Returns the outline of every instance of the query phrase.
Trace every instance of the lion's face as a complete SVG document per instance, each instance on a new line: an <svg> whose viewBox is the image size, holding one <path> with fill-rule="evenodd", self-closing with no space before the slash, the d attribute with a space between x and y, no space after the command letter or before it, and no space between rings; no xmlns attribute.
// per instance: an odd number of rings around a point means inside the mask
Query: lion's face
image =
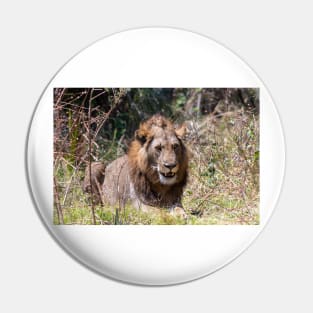
<svg viewBox="0 0 313 313"><path fill-rule="evenodd" d="M185 176L188 160L187 151L181 139L185 131L185 127L180 127L179 129L175 129L170 121L161 116L156 115L146 122L144 122L136 132L136 139L133 143L129 155L131 159L136 159L136 165L140 170L148 178L151 183L165 185L173 185L180 182Z"/></svg>
<svg viewBox="0 0 313 313"><path fill-rule="evenodd" d="M181 142L174 130L165 130L157 127L154 131L154 135L150 143L149 142L147 147L148 163L150 167L157 173L159 182L164 185L171 185L176 183L178 178L178 174L180 169L180 164L182 163L183 151L183 147Z"/></svg>

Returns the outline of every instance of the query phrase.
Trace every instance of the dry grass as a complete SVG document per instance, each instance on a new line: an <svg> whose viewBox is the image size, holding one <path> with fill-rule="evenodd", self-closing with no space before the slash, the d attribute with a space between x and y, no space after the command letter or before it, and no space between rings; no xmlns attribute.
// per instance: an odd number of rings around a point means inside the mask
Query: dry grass
<svg viewBox="0 0 313 313"><path fill-rule="evenodd" d="M195 135L190 147L194 153L190 166L190 179L183 198L184 207L200 217L196 222L202 224L259 224L259 122L254 115L248 114L240 110L236 112L228 112L218 118L214 116L208 117L201 123L200 129L195 129Z"/></svg>
<svg viewBox="0 0 313 313"><path fill-rule="evenodd" d="M219 116L209 115L200 120L188 122L188 134L187 143L193 155L190 164L190 170L189 181L185 189L183 197L183 204L188 214L187 221L172 216L164 209L158 209L148 212L138 211L128 206L120 210L115 208L95 206L96 224L103 224L212 224L259 224L259 122L257 116L240 110L233 112L228 112ZM64 159L60 159L55 171L58 183L58 190L65 224L93 224L92 215L88 200L81 190L81 183L83 171L79 169L71 169ZM54 223L58 224L57 212L55 207L54 212Z"/></svg>

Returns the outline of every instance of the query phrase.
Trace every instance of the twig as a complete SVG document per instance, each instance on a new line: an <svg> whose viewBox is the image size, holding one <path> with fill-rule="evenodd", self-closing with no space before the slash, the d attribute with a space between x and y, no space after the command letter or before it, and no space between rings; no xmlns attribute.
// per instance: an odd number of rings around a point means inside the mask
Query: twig
<svg viewBox="0 0 313 313"><path fill-rule="evenodd" d="M70 187L72 183L73 179L76 174L79 167L77 166L74 170L72 175L71 176L69 183L67 185L66 189L62 203L63 207L64 206L67 198L68 193L70 189Z"/></svg>
<svg viewBox="0 0 313 313"><path fill-rule="evenodd" d="M58 193L56 180L54 176L54 192L55 202L57 210L57 212L59 224L64 224L64 221L62 209L60 203L59 193Z"/></svg>
<svg viewBox="0 0 313 313"><path fill-rule="evenodd" d="M90 94L89 102L88 115L88 131L89 147L88 151L89 155L89 179L90 183L91 201L91 208L93 224L96 224L96 220L95 213L93 197L93 187L91 182L92 182L91 168L92 156L91 151L92 147L91 136L91 105L92 99L93 89L91 89Z"/></svg>

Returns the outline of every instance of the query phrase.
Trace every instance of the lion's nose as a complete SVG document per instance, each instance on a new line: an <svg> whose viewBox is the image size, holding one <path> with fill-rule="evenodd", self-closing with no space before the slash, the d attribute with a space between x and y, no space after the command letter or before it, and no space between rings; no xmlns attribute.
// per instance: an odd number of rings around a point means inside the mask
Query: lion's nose
<svg viewBox="0 0 313 313"><path fill-rule="evenodd" d="M164 163L164 166L169 169L171 170L176 167L177 163Z"/></svg>

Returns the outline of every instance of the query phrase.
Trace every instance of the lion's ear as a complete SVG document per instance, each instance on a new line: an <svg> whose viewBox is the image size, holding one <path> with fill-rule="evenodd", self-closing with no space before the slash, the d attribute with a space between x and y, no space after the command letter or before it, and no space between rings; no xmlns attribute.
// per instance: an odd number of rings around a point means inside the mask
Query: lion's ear
<svg viewBox="0 0 313 313"><path fill-rule="evenodd" d="M137 140L143 145L146 141L146 137L144 133L143 132L139 130L141 129L135 131L135 136L136 140Z"/></svg>
<svg viewBox="0 0 313 313"><path fill-rule="evenodd" d="M178 138L183 139L186 133L186 125L184 122L183 124L176 128L175 131L176 134Z"/></svg>

